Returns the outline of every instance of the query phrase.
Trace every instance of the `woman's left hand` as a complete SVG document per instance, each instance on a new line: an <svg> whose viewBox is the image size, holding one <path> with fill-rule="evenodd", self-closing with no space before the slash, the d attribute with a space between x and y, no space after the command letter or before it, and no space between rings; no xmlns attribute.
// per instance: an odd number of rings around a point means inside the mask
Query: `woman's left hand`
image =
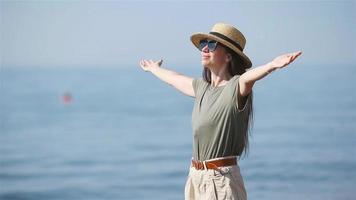
<svg viewBox="0 0 356 200"><path fill-rule="evenodd" d="M273 69L277 69L282 68L286 66L292 62L299 56L303 53L301 51L297 51L297 52L281 55L277 57L271 62L269 64Z"/></svg>

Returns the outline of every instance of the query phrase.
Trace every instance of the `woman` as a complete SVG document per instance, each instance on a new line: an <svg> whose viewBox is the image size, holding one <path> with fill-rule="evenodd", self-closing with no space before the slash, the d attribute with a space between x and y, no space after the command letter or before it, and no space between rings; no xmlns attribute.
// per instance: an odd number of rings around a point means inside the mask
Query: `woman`
<svg viewBox="0 0 356 200"><path fill-rule="evenodd" d="M247 199L247 196L237 160L248 149L248 134L252 116L252 90L255 82L263 78L273 71L286 66L295 60L301 53L300 51L279 56L271 62L247 71L252 65L251 61L243 52L246 41L242 33L234 27L227 24L219 23L214 25L212 29L208 34L202 33L196 33L191 36L192 43L201 51L203 70L203 79L194 79L160 67L163 61L141 60L140 65L144 71L148 71L185 94L195 98L195 103L192 115L193 135L193 156L190 170L185 189L185 199Z"/></svg>

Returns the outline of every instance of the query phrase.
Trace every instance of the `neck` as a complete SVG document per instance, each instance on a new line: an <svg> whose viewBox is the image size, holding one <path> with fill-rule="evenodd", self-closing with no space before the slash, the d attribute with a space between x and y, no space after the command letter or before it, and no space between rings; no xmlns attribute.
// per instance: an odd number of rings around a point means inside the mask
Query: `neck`
<svg viewBox="0 0 356 200"><path fill-rule="evenodd" d="M226 83L232 76L228 73L226 65L225 67L217 68L210 68L211 74L211 85L215 87L221 86L226 84Z"/></svg>

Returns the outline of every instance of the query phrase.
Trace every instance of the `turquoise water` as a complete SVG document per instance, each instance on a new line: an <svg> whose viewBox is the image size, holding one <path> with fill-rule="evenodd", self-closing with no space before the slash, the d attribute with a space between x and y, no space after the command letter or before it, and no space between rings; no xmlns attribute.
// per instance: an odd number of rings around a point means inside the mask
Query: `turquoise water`
<svg viewBox="0 0 356 200"><path fill-rule="evenodd" d="M0 72L1 83L0 114L0 199L48 200L55 199L84 199L88 200L117 199L183 199L183 192L190 161L192 140L190 119L194 99L183 95L158 80L148 73L143 72L137 67L121 69L107 68L47 68L11 68L3 67ZM255 121L250 143L249 155L239 161L249 199L311 199L315 200L328 199L354 199L356 178L356 95L355 66L344 66L334 70L335 66L296 66L275 73L255 85ZM72 95L72 102L66 105L62 99L62 95L68 92ZM200 71L183 69L185 73L196 76L200 76Z"/></svg>

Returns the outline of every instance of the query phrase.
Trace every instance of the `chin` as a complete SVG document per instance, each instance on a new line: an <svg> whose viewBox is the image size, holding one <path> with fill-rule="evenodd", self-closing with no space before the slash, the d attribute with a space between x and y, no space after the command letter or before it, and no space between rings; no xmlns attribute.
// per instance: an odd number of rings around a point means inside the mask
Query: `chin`
<svg viewBox="0 0 356 200"><path fill-rule="evenodd" d="M203 60L202 62L201 60L201 65L202 63L203 67L207 68L208 67L208 63L207 62Z"/></svg>

